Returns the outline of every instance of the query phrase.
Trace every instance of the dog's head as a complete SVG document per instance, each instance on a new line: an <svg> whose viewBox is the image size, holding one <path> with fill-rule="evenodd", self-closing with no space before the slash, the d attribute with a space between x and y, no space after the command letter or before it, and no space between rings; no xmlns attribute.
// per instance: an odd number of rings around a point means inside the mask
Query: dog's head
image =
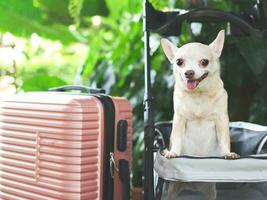
<svg viewBox="0 0 267 200"><path fill-rule="evenodd" d="M216 38L211 44L207 45L199 43L189 43L179 48L166 39L162 39L161 42L164 52L171 63L173 64L175 80L180 83L185 90L190 91L194 91L202 87L206 87L208 83L208 79L212 78L214 75L218 75L220 70L219 59L223 48L224 40L224 30L221 30L218 34Z"/></svg>

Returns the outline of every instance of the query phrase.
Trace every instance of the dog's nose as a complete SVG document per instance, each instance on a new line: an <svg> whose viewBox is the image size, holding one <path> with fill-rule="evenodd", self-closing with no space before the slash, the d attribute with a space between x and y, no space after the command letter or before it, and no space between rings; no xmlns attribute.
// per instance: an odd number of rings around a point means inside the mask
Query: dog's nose
<svg viewBox="0 0 267 200"><path fill-rule="evenodd" d="M195 72L192 70L187 70L185 73L185 77L189 79L192 79L194 76Z"/></svg>

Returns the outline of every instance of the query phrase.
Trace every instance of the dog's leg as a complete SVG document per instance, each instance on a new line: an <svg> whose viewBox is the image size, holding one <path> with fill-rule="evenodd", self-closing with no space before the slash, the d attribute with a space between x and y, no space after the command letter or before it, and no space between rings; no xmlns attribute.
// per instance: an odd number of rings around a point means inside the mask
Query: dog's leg
<svg viewBox="0 0 267 200"><path fill-rule="evenodd" d="M202 193L203 193L203 194L205 198L205 200L216 200L217 193L216 190L216 183L196 183L196 190Z"/></svg>
<svg viewBox="0 0 267 200"><path fill-rule="evenodd" d="M230 143L229 124L229 118L227 113L220 115L216 118L216 123L215 121L217 136L218 140L219 148L221 155L225 157L227 159L233 159L241 157L237 154L233 152L230 152Z"/></svg>
<svg viewBox="0 0 267 200"><path fill-rule="evenodd" d="M182 187L182 183L180 182L171 182L170 180L169 184L168 195L168 200L175 200L180 193L183 189Z"/></svg>
<svg viewBox="0 0 267 200"><path fill-rule="evenodd" d="M170 142L170 149L169 151L165 151L164 154L165 157L168 158L179 156L181 154L182 146L181 148L182 142L182 138L185 132L185 126L186 122L184 118L181 116L177 114L174 114L172 132L171 131Z"/></svg>
<svg viewBox="0 0 267 200"><path fill-rule="evenodd" d="M206 200L216 200L217 195L216 188L216 183L195 182L171 182L169 183L168 196L168 200L173 200L177 199L177 197L182 191L186 190L194 192L198 192L197 191L202 193L205 199Z"/></svg>

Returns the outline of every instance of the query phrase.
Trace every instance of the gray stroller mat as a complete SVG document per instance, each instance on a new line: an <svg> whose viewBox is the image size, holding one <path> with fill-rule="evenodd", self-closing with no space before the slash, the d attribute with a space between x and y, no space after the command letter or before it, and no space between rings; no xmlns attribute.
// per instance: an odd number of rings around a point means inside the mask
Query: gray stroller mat
<svg viewBox="0 0 267 200"><path fill-rule="evenodd" d="M158 176L158 181L156 191L156 200L205 200L209 199L224 200L267 200L267 127L249 123L241 122L230 122L231 149L241 155L241 159L228 160L218 157L200 157L184 155L176 158L168 159L163 156L157 151L154 163L154 169ZM157 131L162 139L162 142L167 148L169 143L168 139L171 128L171 122L158 125ZM209 190L216 191L216 198L208 198L203 194L213 193ZM198 192L201 187L202 192Z"/></svg>

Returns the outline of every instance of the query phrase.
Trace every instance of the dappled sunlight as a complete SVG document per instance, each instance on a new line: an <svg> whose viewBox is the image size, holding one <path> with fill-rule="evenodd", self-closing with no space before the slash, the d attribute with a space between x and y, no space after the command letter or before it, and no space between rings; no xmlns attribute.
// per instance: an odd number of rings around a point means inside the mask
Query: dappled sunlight
<svg viewBox="0 0 267 200"><path fill-rule="evenodd" d="M15 81L14 77L5 75L4 75L0 77L0 95L11 94L15 94L16 92L16 87L14 83Z"/></svg>
<svg viewBox="0 0 267 200"><path fill-rule="evenodd" d="M13 93L22 90L39 90L42 88L45 90L55 85L49 85L38 89L38 85L43 83L38 81L41 76L44 81L46 76L48 80L52 80L55 76L54 80L55 84L70 84L77 78L77 74L86 60L88 47L86 45L79 43L73 43L65 46L59 41L50 40L39 36L38 34L34 33L29 38L17 37L10 33L2 33L2 40L0 48L0 64L2 73L1 78L1 89ZM3 89L8 87L10 89Z"/></svg>

